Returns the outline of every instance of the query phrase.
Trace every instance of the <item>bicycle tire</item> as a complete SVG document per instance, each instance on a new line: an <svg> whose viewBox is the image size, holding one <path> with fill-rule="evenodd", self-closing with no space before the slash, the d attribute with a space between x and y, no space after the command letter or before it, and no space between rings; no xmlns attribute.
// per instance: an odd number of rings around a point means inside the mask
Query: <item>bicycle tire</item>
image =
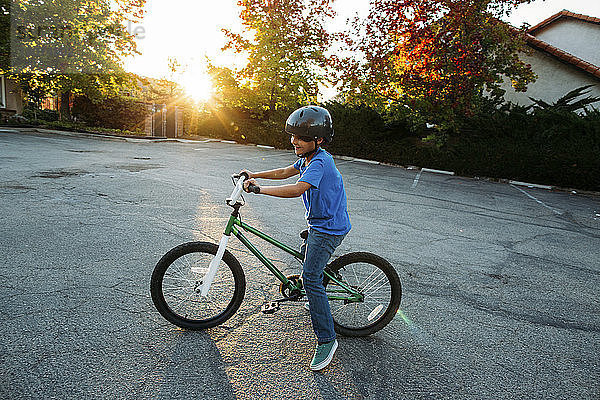
<svg viewBox="0 0 600 400"><path fill-rule="evenodd" d="M366 252L355 252L341 256L328 265L328 269L334 274L337 279L359 290L365 297L363 302L354 302L346 303L342 300L330 300L330 306L336 332L345 336L368 336L384 328L394 317L399 309L402 293L401 281L397 273L391 264L383 258L374 254ZM324 281L325 287L332 282L327 277Z"/></svg>
<svg viewBox="0 0 600 400"><path fill-rule="evenodd" d="M246 284L243 269L237 260L227 249L223 256L221 264L206 297L201 297L197 290L201 280L208 269L208 265L218 250L218 245L207 242L188 242L180 245L172 249L163 256L156 265L152 275L150 289L153 302L159 313L168 321L182 328L192 330L200 330L214 327L223 323L233 316L240 306L244 297ZM192 272L191 267L203 268L202 272Z"/></svg>

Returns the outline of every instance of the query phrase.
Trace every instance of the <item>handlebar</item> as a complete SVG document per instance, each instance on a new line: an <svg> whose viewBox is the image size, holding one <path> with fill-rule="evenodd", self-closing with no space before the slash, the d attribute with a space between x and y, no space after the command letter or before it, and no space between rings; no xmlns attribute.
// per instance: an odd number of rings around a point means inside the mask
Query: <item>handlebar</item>
<svg viewBox="0 0 600 400"><path fill-rule="evenodd" d="M231 176L233 177L231 178L239 178L230 196L226 199L226 203L231 206L235 205L239 200L241 196L241 194L243 190L243 185L246 179L248 179L248 178L247 174L235 174Z"/></svg>

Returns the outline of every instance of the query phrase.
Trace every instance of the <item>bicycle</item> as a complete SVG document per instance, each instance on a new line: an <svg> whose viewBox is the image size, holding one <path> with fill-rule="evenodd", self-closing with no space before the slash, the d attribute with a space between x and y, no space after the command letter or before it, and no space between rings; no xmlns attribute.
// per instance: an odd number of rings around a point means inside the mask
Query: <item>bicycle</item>
<svg viewBox="0 0 600 400"><path fill-rule="evenodd" d="M219 244L195 241L182 244L168 251L157 263L152 274L150 289L153 302L159 313L168 321L184 329L199 330L215 327L230 319L239 308L244 298L246 283L244 271L236 258L225 248L232 234L280 281L281 299L265 303L261 308L262 313L271 313L279 310L282 302L302 301L306 294L299 275L286 276L245 237L241 230L251 233L291 255L301 262L305 255L241 221L240 209L245 203L242 194L244 181L249 177L235 174L231 176L235 187L225 203L233 209ZM330 304L336 332L346 336L365 336L375 333L384 327L393 319L399 308L402 292L400 278L390 263L380 256L366 252L353 252L341 256L329 263L324 271L324 283ZM251 184L248 190L256 192L257 187ZM305 239L307 231L300 235Z"/></svg>

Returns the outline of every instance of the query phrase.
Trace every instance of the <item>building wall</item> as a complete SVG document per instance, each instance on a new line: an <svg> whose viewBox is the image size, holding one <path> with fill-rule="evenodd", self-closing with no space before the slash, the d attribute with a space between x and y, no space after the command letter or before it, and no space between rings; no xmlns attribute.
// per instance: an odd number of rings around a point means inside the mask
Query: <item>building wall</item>
<svg viewBox="0 0 600 400"><path fill-rule="evenodd" d="M532 102L529 97L540 99L550 103L554 102L570 91L579 87L592 84L596 85L591 90L591 95L600 97L600 79L582 71L574 66L562 62L542 51L534 50L531 55L521 54L520 56L521 60L532 65L533 71L538 75L538 79L533 83L529 85L526 92L515 92L507 78L502 88L506 90L505 100L522 105L530 105ZM593 104L596 108L600 109L600 102Z"/></svg>
<svg viewBox="0 0 600 400"><path fill-rule="evenodd" d="M600 66L600 25L571 18L563 18L542 29L535 31L534 36L552 45L596 66Z"/></svg>

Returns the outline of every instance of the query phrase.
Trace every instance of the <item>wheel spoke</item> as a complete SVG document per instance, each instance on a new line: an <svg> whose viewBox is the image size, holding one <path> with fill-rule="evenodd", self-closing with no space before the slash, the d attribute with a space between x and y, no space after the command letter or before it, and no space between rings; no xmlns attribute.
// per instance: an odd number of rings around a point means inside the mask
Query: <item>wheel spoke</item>
<svg viewBox="0 0 600 400"><path fill-rule="evenodd" d="M375 276L367 282L366 280L365 283L362 287L365 292L369 291L371 287L378 284L379 282L383 280L387 280L387 278L383 272L381 272ZM375 270L374 273L376 272Z"/></svg>
<svg viewBox="0 0 600 400"><path fill-rule="evenodd" d="M389 283L386 276L383 277L376 282L372 284L369 288L363 289L364 293L375 293L385 286L389 286ZM382 283L381 284L381 285L378 284ZM380 286L375 286L378 285Z"/></svg>

